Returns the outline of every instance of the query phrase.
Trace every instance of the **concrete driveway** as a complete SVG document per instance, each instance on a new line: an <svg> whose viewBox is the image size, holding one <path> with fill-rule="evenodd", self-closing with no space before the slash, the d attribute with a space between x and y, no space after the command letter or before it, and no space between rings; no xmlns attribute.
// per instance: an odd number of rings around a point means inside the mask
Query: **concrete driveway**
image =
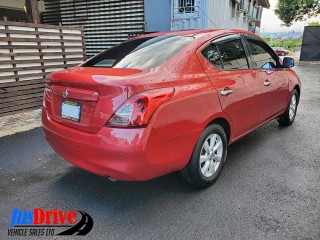
<svg viewBox="0 0 320 240"><path fill-rule="evenodd" d="M230 146L228 159L219 180L210 188L203 190L196 190L190 187L175 173L147 182L111 182L106 179L78 169L57 156L43 139L41 128L0 138L0 171L1 175L0 188L0 239L9 239L7 231L13 208L28 210L35 208L51 209L82 210L89 213L95 223L92 230L85 239L238 239L268 239L272 240L283 239L307 239L320 240L320 149L319 145L320 133L319 127L320 119L320 65L300 65L295 68L301 78L303 87L300 105L295 123L290 127L279 127L276 121L271 122ZM62 239L80 239L72 236ZM20 237L20 239L33 239L33 237Z"/></svg>

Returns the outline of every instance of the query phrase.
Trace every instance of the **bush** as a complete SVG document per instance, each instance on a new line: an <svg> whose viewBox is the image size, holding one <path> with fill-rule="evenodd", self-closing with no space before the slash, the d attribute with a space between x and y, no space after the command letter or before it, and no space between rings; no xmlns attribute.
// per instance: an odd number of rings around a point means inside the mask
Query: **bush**
<svg viewBox="0 0 320 240"><path fill-rule="evenodd" d="M312 22L307 25L309 26L320 26L320 23L318 22Z"/></svg>

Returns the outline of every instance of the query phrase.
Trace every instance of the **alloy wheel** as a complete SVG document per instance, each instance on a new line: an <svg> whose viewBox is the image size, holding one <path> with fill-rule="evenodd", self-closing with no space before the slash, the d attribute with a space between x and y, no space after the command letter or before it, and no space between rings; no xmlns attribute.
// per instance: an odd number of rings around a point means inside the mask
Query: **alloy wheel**
<svg viewBox="0 0 320 240"><path fill-rule="evenodd" d="M218 169L221 163L223 152L223 142L221 138L218 134L210 134L204 142L202 148L200 152L200 168L201 172L204 177L208 178L214 175L214 174Z"/></svg>
<svg viewBox="0 0 320 240"><path fill-rule="evenodd" d="M291 122L294 118L296 112L296 108L297 100L295 93L294 96L293 94L290 101L289 112L289 116Z"/></svg>

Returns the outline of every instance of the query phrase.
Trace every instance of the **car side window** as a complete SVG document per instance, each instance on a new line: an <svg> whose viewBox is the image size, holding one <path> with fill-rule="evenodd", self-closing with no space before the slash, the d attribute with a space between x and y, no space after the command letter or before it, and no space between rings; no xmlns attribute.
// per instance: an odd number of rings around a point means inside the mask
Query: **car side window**
<svg viewBox="0 0 320 240"><path fill-rule="evenodd" d="M221 58L223 63L223 67L226 71L227 70L248 69L249 68L246 54L244 48L240 39L236 39L236 40L229 41L224 43L218 43L217 46L220 52Z"/></svg>
<svg viewBox="0 0 320 240"><path fill-rule="evenodd" d="M202 55L209 61L217 68L219 69L223 69L223 67L221 57L216 45L212 44L211 44L202 51Z"/></svg>
<svg viewBox="0 0 320 240"><path fill-rule="evenodd" d="M217 68L223 70L231 70L248 69L249 67L247 57L242 43L240 39L235 39L229 40L224 38L216 40L210 45L202 51L202 55L209 61Z"/></svg>
<svg viewBox="0 0 320 240"><path fill-rule="evenodd" d="M275 57L265 45L261 42L257 40L249 39L247 39L248 45L251 51L251 56L252 54L254 68L263 69L277 68L277 61Z"/></svg>

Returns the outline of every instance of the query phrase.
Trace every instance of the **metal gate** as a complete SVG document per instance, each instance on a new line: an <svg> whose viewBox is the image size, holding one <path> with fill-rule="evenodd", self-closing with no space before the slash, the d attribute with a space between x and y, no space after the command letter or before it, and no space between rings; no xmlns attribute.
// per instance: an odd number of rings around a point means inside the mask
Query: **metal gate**
<svg viewBox="0 0 320 240"><path fill-rule="evenodd" d="M203 28L205 27L201 25L201 14L200 1L198 0L172 0L171 5L172 3L171 12L172 10L171 30L175 30L196 29Z"/></svg>
<svg viewBox="0 0 320 240"><path fill-rule="evenodd" d="M300 58L300 61L320 61L320 27L316 26L306 26L304 30L303 40Z"/></svg>

